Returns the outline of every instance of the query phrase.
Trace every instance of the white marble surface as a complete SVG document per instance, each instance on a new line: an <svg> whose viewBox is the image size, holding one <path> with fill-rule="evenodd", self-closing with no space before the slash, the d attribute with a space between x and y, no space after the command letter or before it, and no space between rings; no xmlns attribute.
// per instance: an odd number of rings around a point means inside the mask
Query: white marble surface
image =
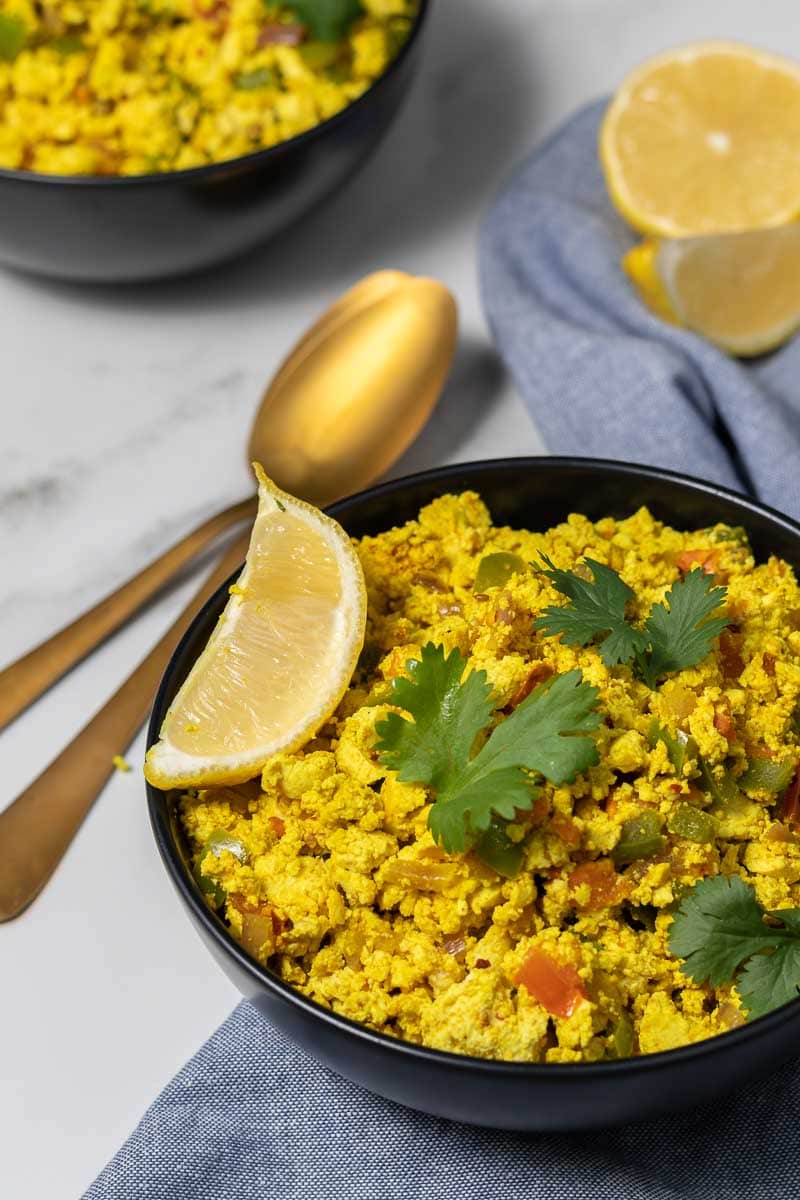
<svg viewBox="0 0 800 1200"><path fill-rule="evenodd" d="M382 265L438 276L454 290L461 309L462 341L454 375L434 420L397 470L542 448L488 343L475 285L475 238L480 213L507 168L577 105L609 89L634 62L671 44L708 36L737 37L800 56L800 29L793 0L673 0L668 6L640 0L436 0L425 63L412 97L385 144L363 174L322 214L248 260L196 280L143 288L90 290L0 273L0 662L8 661L72 617L209 513L248 491L243 444L262 386L289 345L324 305L359 276ZM77 1196L111 1155L160 1088L229 1011L237 997L189 928L156 856L146 819L140 771L142 736L129 752L136 771L114 776L45 893L21 919L0 928L0 1194L16 1200L55 1200ZM0 737L0 777L8 800L55 754L155 641L195 583L188 579L99 652Z"/></svg>

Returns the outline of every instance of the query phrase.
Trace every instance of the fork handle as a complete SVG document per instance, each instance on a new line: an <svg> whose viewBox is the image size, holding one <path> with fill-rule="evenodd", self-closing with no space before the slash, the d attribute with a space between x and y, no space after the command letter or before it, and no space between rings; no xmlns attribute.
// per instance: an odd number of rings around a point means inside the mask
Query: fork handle
<svg viewBox="0 0 800 1200"><path fill-rule="evenodd" d="M203 603L228 579L245 558L250 532L237 537L213 572L161 640L100 710L28 788L20 794L0 816L0 922L16 917L35 897L51 875L93 803L114 769L112 758L125 751L148 714L160 678L178 642Z"/></svg>
<svg viewBox="0 0 800 1200"><path fill-rule="evenodd" d="M255 518L257 502L253 496L226 509L208 519L157 558L136 575L81 616L0 672L0 731L65 673L94 649L139 609L197 554L233 524Z"/></svg>

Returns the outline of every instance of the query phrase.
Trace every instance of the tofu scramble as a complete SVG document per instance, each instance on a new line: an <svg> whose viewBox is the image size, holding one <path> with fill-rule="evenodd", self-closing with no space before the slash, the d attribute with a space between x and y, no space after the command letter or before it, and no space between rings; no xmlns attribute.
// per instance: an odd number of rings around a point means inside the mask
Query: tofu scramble
<svg viewBox="0 0 800 1200"><path fill-rule="evenodd" d="M786 787L800 757L795 719L800 691L800 590L790 565L774 557L756 566L743 531L722 526L679 533L643 509L624 520L575 516L545 533L495 527L478 494L440 497L421 511L417 520L356 543L370 596L366 642L356 674L335 715L302 750L270 759L260 781L187 793L178 801L181 822L200 887L248 952L314 1001L382 1033L438 1049L493 1059L535 1062L596 1061L667 1050L725 1032L746 1019L734 985L699 985L683 974L667 943L676 904L699 879L740 875L767 910L800 904L800 844L796 784ZM376 725L386 717L389 688L428 643L461 650L471 669L486 672L498 724L546 679L577 668L599 691L598 763L568 785L544 784L530 812L520 812L502 831L522 851L519 869L509 878L472 852L447 854L427 827L432 795L424 786L400 782L376 754ZM572 646L533 627L542 610L563 600L535 565L545 556L558 567L580 571L585 556L613 567L634 591L642 614L686 571L699 565L727 587L728 626L703 661L649 688L627 665L606 666L596 645ZM484 563L498 553L517 556L525 568L492 585ZM777 796L775 763L790 766ZM658 836L641 838L642 820ZM683 745L682 762L669 748Z"/></svg>
<svg viewBox="0 0 800 1200"><path fill-rule="evenodd" d="M319 37L305 18L309 3L280 5L259 0L5 0L0 0L0 167L54 174L128 175L179 170L235 158L283 142L329 118L365 92L390 64L409 34L418 6L417 0L344 0L345 26L329 41L334 25L322 24Z"/></svg>

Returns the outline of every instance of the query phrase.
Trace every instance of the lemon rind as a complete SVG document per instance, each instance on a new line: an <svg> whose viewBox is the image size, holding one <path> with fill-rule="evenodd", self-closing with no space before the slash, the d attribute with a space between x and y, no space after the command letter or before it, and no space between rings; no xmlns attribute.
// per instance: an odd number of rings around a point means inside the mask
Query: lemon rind
<svg viewBox="0 0 800 1200"><path fill-rule="evenodd" d="M655 272L674 312L677 323L702 337L734 357L741 358L757 357L776 349L790 338L800 329L800 310L771 328L748 337L740 336L726 336L708 331L690 319L683 308L680 291L675 282L677 271L682 259L693 250L694 245L711 237L736 237L737 234L723 234L661 242L656 249Z"/></svg>
<svg viewBox="0 0 800 1200"><path fill-rule="evenodd" d="M259 464L253 464L259 484L259 509L254 526L254 534L261 519L283 506L321 533L339 563L343 591L334 640L341 643L343 655L335 684L321 694L316 708L300 723L284 734L260 745L247 754L193 756L171 744L169 739L170 721L181 702L190 681L216 654L220 643L230 638L247 601L248 563L238 579L233 592L206 646L172 701L162 723L158 742L148 750L145 762L145 775L149 783L162 790L178 788L240 783L257 775L271 756L279 752L292 753L311 739L336 708L350 683L363 644L366 619L366 589L360 562L346 534L336 522L307 503L282 491L268 478Z"/></svg>

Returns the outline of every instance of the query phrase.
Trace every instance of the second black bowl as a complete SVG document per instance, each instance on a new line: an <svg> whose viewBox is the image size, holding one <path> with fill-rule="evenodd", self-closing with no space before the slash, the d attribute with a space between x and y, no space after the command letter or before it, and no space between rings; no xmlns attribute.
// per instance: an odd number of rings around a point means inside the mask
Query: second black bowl
<svg viewBox="0 0 800 1200"><path fill-rule="evenodd" d="M464 1122L520 1130L578 1130L664 1114L732 1093L750 1078L775 1068L796 1052L800 1034L800 999L726 1034L671 1051L618 1061L590 1064L527 1064L489 1061L431 1050L380 1035L309 1000L249 957L207 905L192 878L175 815L173 798L148 786L151 822L164 864L198 932L225 972L266 1018L333 1070L381 1095L426 1112ZM683 530L721 522L747 528L757 559L775 554L800 567L800 526L782 515L719 487L656 469L581 459L528 458L452 466L384 484L335 505L329 510L353 536L372 535L415 517L420 507L443 493L472 489L482 494L496 522L543 531L577 510L596 520L604 515L625 516L646 504L657 517ZM154 743L168 706L204 646L228 598L227 584L205 606L177 649L159 690L150 724L148 746Z"/></svg>
<svg viewBox="0 0 800 1200"><path fill-rule="evenodd" d="M133 282L180 275L228 260L283 230L352 177L387 131L412 81L430 0L421 0L419 14L408 40L384 74L363 95L339 113L297 137L248 156L190 170L131 177L57 176L0 168L0 263L38 274L86 282Z"/></svg>

